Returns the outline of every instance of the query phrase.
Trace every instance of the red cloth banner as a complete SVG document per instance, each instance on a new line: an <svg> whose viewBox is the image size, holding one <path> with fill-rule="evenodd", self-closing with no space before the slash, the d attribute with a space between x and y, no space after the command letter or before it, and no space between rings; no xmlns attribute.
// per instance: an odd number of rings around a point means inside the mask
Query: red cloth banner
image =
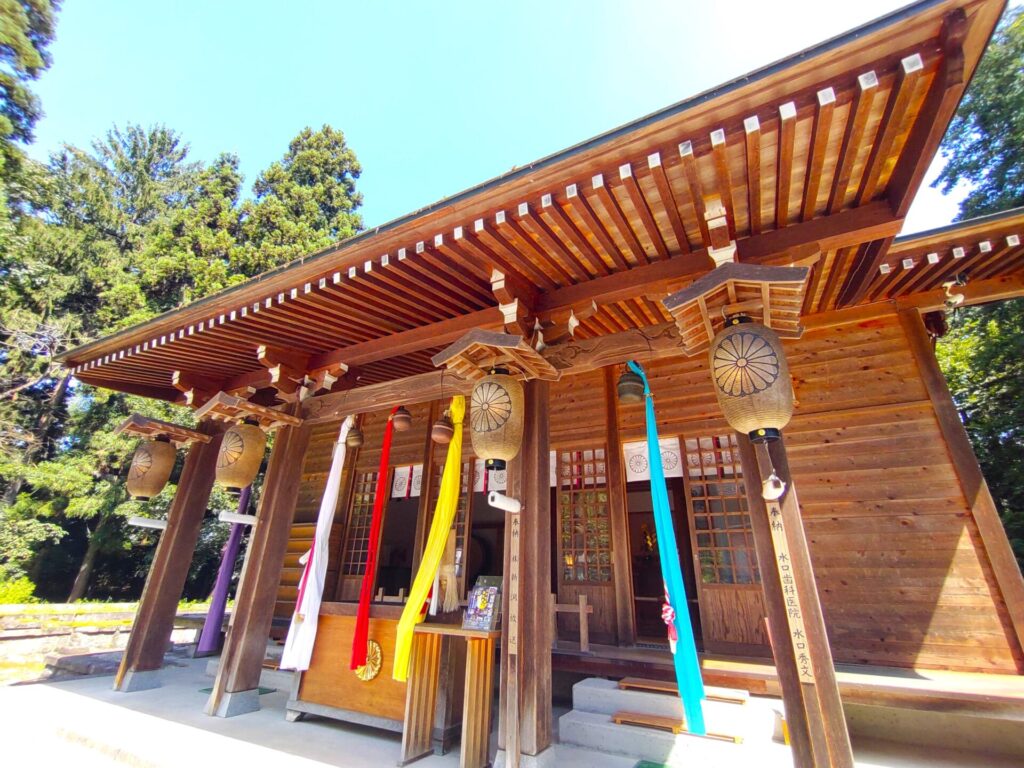
<svg viewBox="0 0 1024 768"><path fill-rule="evenodd" d="M350 669L355 670L366 664L370 605L374 585L384 507L390 496L387 480L393 432L393 416L399 406L395 406L389 416L384 435L369 536L367 559L361 585L360 598L352 646Z"/></svg>

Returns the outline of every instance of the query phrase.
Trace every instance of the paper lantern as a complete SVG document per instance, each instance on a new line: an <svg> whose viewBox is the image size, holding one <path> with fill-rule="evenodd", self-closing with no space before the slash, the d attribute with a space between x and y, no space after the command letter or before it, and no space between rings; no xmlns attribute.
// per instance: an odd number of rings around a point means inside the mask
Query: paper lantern
<svg viewBox="0 0 1024 768"><path fill-rule="evenodd" d="M794 399L791 379L780 338L774 331L745 317L731 317L723 330L716 335L709 349L709 359L715 391L719 404L729 424L738 431L747 434L754 443L779 439L781 429L787 425L793 413Z"/></svg>
<svg viewBox="0 0 1024 768"><path fill-rule="evenodd" d="M627 367L623 371L618 381L617 386L618 397L620 402L626 404L632 404L644 402L644 386L643 381L640 376Z"/></svg>
<svg viewBox="0 0 1024 768"><path fill-rule="evenodd" d="M176 449L169 441L159 439L155 441L143 441L138 445L129 470L127 481L127 490L132 497L146 501L159 494L168 481L176 460Z"/></svg>
<svg viewBox="0 0 1024 768"><path fill-rule="evenodd" d="M477 456L483 458L488 469L505 469L507 461L518 455L523 433L524 396L522 384L503 369L497 369L475 383L471 396L470 432L472 445Z"/></svg>
<svg viewBox="0 0 1024 768"><path fill-rule="evenodd" d="M410 412L403 406L399 406L392 415L393 428L397 431L406 431L412 426L412 417Z"/></svg>
<svg viewBox="0 0 1024 768"><path fill-rule="evenodd" d="M447 411L432 425L431 438L433 442L443 445L450 443L454 433L454 425Z"/></svg>
<svg viewBox="0 0 1024 768"><path fill-rule="evenodd" d="M231 427L223 436L218 456L216 470L216 481L227 489L241 489L251 484L261 465L266 445L266 434L256 424L240 423Z"/></svg>

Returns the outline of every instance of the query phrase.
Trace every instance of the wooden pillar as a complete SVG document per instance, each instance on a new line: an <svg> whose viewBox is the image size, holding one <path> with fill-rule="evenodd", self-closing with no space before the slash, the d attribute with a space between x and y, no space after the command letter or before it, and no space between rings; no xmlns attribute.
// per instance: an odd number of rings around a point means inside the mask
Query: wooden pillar
<svg viewBox="0 0 1024 768"><path fill-rule="evenodd" d="M547 381L534 380L525 384L525 423L521 453L508 467L508 495L522 501L519 549L523 553L519 565L519 634L518 653L510 659L507 633L509 609L509 558L512 547L510 526L506 525L505 548L505 567L506 583L503 592L503 635L501 659L499 750L505 750L505 765L515 768L521 763L530 764L551 745L551 671L552 621L550 601L551 587L551 524L549 458L549 385Z"/></svg>
<svg viewBox="0 0 1024 768"><path fill-rule="evenodd" d="M190 566L215 477L216 461L225 426L220 423L206 420L198 426L198 431L211 436L210 443L193 442L188 450L175 495L168 512L167 526L161 535L138 608L126 649L114 681L114 689L124 692L142 690L159 686L157 671L161 668L171 635L178 605Z"/></svg>
<svg viewBox="0 0 1024 768"><path fill-rule="evenodd" d="M799 768L827 766L831 768L854 768L853 756L795 488L788 464L784 443L781 439L756 450L747 437L739 437L748 502L777 671L782 689L795 763ZM766 503L761 494L762 483L772 470L786 483L786 491L777 502ZM786 552L780 552L773 535L773 525L780 532ZM790 621L794 609L800 620L799 630Z"/></svg>
<svg viewBox="0 0 1024 768"><path fill-rule="evenodd" d="M606 418L606 440L610 526L612 542L612 564L616 610L617 639L619 645L634 645L636 638L633 605L632 579L630 553L627 499L622 450L618 420L617 380L615 367L609 366L604 369Z"/></svg>
<svg viewBox="0 0 1024 768"><path fill-rule="evenodd" d="M434 478L436 462L436 453L431 435L434 422L441 416L441 402L435 400L430 403L423 453L422 475L418 509L412 567L412 574L418 573L419 566L429 534L429 528L427 524L427 518L432 514L431 503L434 492Z"/></svg>
<svg viewBox="0 0 1024 768"><path fill-rule="evenodd" d="M1024 647L1024 580L987 484L934 353L933 347L920 312L912 308L899 311L899 319L931 402L955 472L978 529L1013 626L1019 646ZM1024 667L1018 666L1018 672L1024 672Z"/></svg>
<svg viewBox="0 0 1024 768"><path fill-rule="evenodd" d="M220 660L220 666L206 710L206 714L227 717L259 709L258 685L273 615L276 597L298 494L306 451L310 440L311 427L304 425L279 427L263 484L262 497L249 546L247 569L238 591L231 625Z"/></svg>

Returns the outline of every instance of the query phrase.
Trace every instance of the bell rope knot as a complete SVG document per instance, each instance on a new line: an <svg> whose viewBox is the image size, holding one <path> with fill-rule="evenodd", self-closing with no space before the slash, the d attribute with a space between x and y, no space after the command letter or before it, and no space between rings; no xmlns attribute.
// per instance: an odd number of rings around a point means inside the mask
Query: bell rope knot
<svg viewBox="0 0 1024 768"><path fill-rule="evenodd" d="M676 641L678 638L675 624L676 616L674 609L668 601L666 594L666 600L663 604L661 614L663 622L667 625L669 641Z"/></svg>

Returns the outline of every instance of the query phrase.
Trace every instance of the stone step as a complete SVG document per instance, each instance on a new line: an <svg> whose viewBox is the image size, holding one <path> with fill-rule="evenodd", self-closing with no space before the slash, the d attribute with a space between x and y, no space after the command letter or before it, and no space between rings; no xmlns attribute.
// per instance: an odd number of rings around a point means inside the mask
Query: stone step
<svg viewBox="0 0 1024 768"><path fill-rule="evenodd" d="M632 689L620 689L616 682L599 678L589 678L574 684L573 689L573 708L577 711L608 715L621 711L637 712L653 716L683 719L682 702L678 696ZM744 737L771 734L774 721L773 705L781 706L781 702L763 699L750 698L743 704L706 700L703 705L704 714L709 728L738 735Z"/></svg>
<svg viewBox="0 0 1024 768"><path fill-rule="evenodd" d="M613 723L611 715L573 710L559 718L559 739L561 743L605 753L611 753L673 766L690 766L699 765L703 768L724 768L748 764L764 768L791 768L792 760L789 748L766 739L747 740L739 744L684 734L675 735L669 732L643 727Z"/></svg>

